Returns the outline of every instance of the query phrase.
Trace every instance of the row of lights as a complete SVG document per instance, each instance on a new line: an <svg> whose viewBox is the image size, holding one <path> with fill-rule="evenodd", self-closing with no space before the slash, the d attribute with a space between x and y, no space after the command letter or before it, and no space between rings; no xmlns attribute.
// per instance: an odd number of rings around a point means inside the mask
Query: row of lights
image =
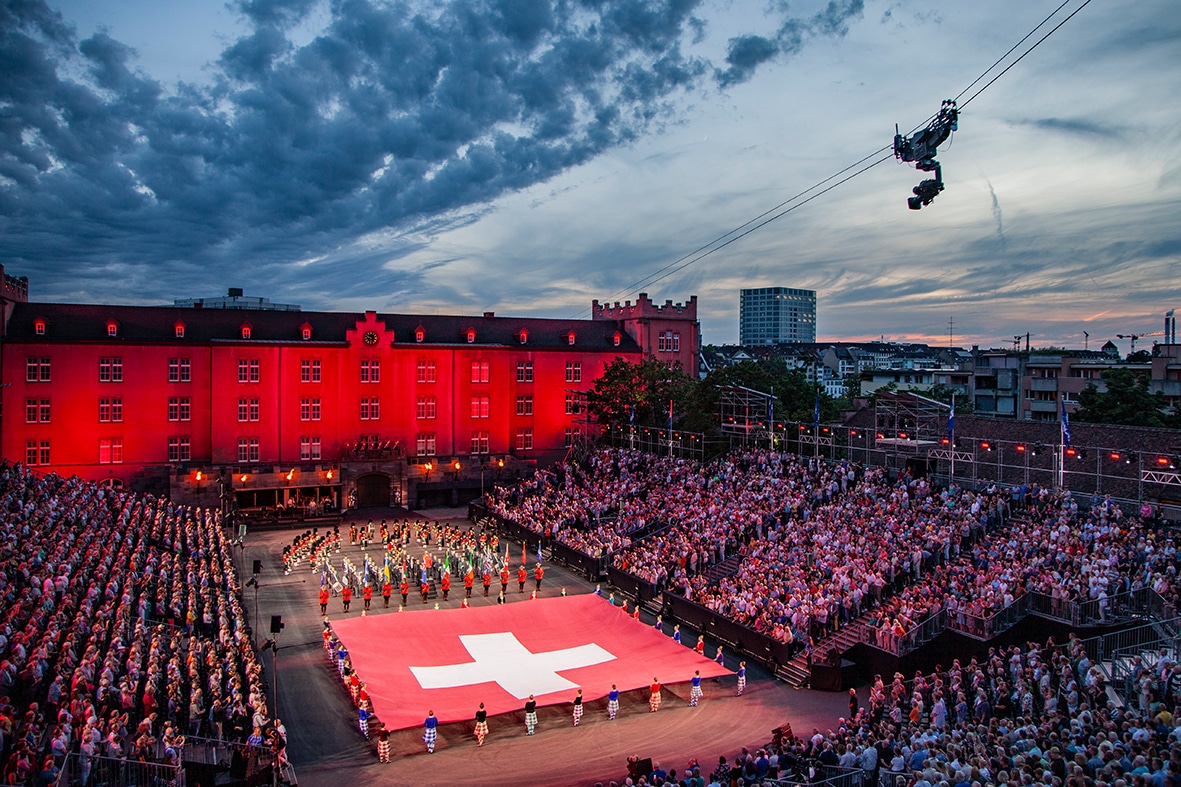
<svg viewBox="0 0 1181 787"><path fill-rule="evenodd" d="M294 467L284 475L287 482L291 482L295 478L296 469ZM205 477L202 471L199 470L195 472L195 481L198 485L203 481ZM240 483L245 483L250 479L250 474L246 473L242 473L238 479ZM331 482L334 477L334 471L329 468L325 475L327 481Z"/></svg>

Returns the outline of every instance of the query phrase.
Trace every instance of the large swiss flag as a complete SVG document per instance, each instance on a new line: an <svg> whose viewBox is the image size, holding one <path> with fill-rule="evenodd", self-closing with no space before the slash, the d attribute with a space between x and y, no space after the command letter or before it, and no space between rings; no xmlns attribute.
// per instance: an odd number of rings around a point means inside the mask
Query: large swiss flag
<svg viewBox="0 0 1181 787"><path fill-rule="evenodd" d="M648 686L655 677L664 685L689 681L697 669L705 678L729 675L730 671L627 615L597 595L587 595L531 600L496 606L386 614L333 621L333 629L349 650L354 668L367 687L377 715L390 730L420 725L430 709L443 723L472 719L480 701L491 715L521 710L528 694L534 694L539 705L570 703L580 687L587 702L602 698L615 683L622 692Z"/></svg>

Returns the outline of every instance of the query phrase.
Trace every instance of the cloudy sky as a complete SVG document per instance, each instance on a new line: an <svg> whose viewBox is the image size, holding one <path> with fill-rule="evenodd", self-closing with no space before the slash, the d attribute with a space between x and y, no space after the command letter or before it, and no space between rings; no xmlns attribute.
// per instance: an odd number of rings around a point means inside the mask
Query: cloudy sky
<svg viewBox="0 0 1181 787"><path fill-rule="evenodd" d="M952 319L956 343L1002 346L1028 331L1034 344L1097 345L1116 334L1160 331L1165 310L1181 306L1181 20L1174 0L1094 1L965 107L956 136L939 152L947 190L921 212L905 208L910 190L924 175L891 159L681 270L678 260L766 212L891 142L896 122L909 131L964 89L1058 6L1061 0L992 0L988 3L854 0L456 0L436 3L326 0L0 0L0 259L9 274L29 276L36 300L161 304L177 298L221 295L228 286L306 308L588 317L590 300L699 298L705 341L736 342L740 287L782 285L818 290L820 337L947 340ZM1018 54L1086 0L1071 0Z"/></svg>

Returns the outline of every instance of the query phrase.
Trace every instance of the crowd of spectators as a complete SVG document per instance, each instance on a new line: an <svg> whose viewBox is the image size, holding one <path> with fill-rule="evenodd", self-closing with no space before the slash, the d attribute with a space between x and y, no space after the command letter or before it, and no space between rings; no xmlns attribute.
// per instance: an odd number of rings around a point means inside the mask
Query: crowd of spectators
<svg viewBox="0 0 1181 787"><path fill-rule="evenodd" d="M1065 645L1028 643L1025 647L990 648L986 657L905 679L897 673L889 683L878 676L869 690L869 701L863 706L854 694L849 713L832 728L794 735L705 764L692 759L682 773L657 768L649 775L628 774L623 785L710 785L751 787L776 776L806 782L841 774L860 775L853 783L906 787L990 787L994 785L1045 785L1049 787L1173 787L1181 783L1181 668L1165 653L1145 668L1146 697L1128 706L1110 699L1082 642L1072 637Z"/></svg>
<svg viewBox="0 0 1181 787"><path fill-rule="evenodd" d="M261 666L247 633L231 546L214 512L53 475L36 475L19 466L0 462L0 591L5 603L0 618L0 751L5 785L50 779L69 753L78 753L84 775L99 756L176 763L186 735L245 741L253 728L268 722Z"/></svg>
<svg viewBox="0 0 1181 787"><path fill-rule="evenodd" d="M960 628L970 628L1032 591L1062 602L1097 601L1102 616L1111 597L1148 587L1175 603L1178 589L1176 552L1172 539L1156 539L1136 517L1128 517L1108 498L1094 496L1089 502L1040 487L937 490L925 480L904 474L892 481L884 469L796 457L758 449L734 452L706 464L620 449L601 449L581 460L569 461L512 490L499 490L489 498L492 511L584 551L607 554L616 566L782 642L808 643L867 613L876 643L889 648L931 615L945 609ZM710 576L706 569L737 554L733 570ZM664 526L633 538L654 521Z"/></svg>

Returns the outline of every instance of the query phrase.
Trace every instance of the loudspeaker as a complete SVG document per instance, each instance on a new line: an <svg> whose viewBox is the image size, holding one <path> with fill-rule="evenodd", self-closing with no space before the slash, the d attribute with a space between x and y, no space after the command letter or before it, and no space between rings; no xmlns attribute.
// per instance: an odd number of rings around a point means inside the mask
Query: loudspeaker
<svg viewBox="0 0 1181 787"><path fill-rule="evenodd" d="M281 632L284 626L281 615L272 615L270 622L270 633L277 634Z"/></svg>
<svg viewBox="0 0 1181 787"><path fill-rule="evenodd" d="M262 565L261 560L257 559L253 561L253 568L252 573L256 575L261 574Z"/></svg>

